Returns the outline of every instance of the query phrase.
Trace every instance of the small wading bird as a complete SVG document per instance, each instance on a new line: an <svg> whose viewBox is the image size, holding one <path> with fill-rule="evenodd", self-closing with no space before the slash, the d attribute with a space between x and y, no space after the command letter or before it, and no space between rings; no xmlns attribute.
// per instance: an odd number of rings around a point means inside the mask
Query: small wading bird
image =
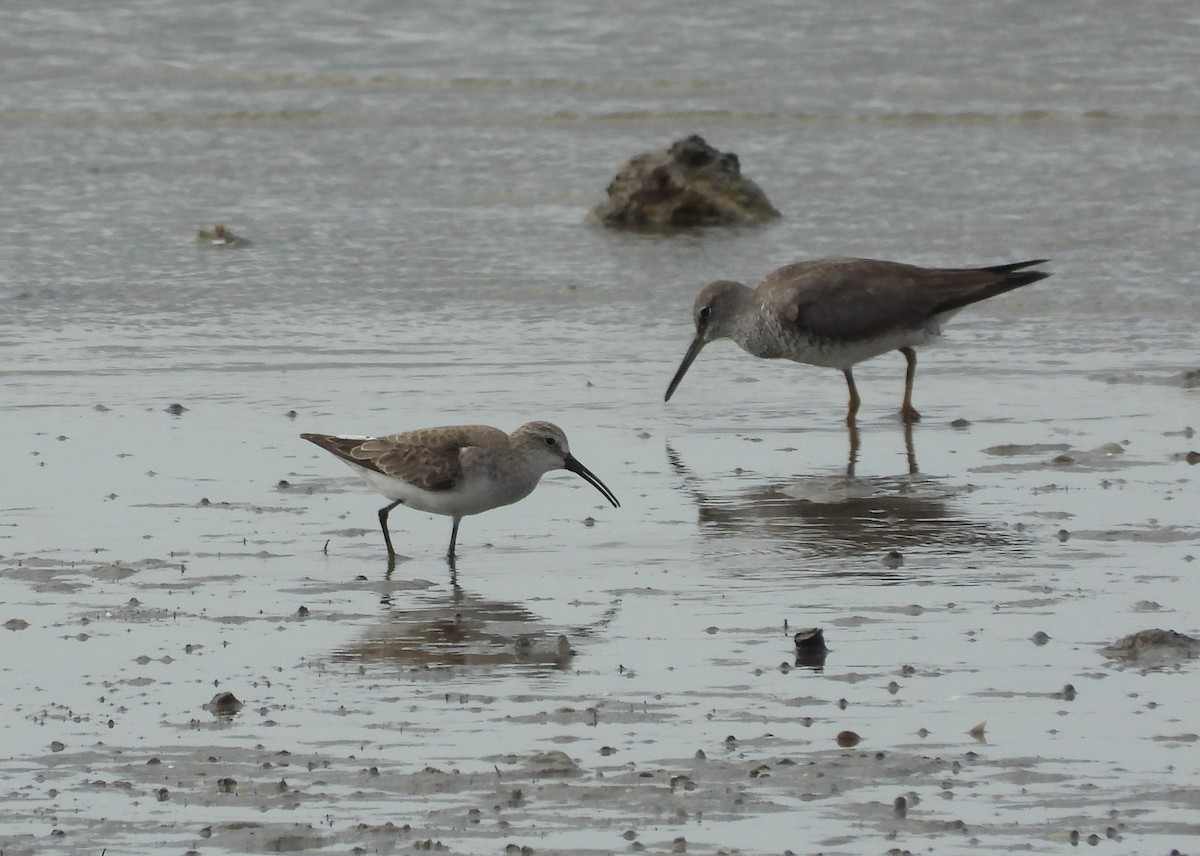
<svg viewBox="0 0 1200 856"><path fill-rule="evenodd" d="M906 424L921 419L911 400L916 367L915 348L941 336L941 325L965 306L1048 277L1048 272L1022 269L1045 263L1043 259L979 268L939 269L878 260L846 258L829 258L786 265L767 275L755 289L733 281L713 281L700 292L693 306L696 334L666 392L668 402L691 364L706 344L727 337L753 356L770 359L779 358L842 370L850 390L846 422L853 427L860 402L852 371L853 365L892 350L899 350L907 360L905 391L900 414Z"/></svg>
<svg viewBox="0 0 1200 856"><path fill-rule="evenodd" d="M550 422L529 422L508 435L494 427L475 425L430 428L379 437L359 437L304 433L299 436L332 453L359 474L375 491L393 501L377 512L390 559L396 557L387 523L389 512L399 505L452 517L453 523L447 558L453 564L460 519L519 501L532 493L545 473L561 468L579 475L599 490L614 507L620 507L617 499L602 481L571 455L564 432Z"/></svg>

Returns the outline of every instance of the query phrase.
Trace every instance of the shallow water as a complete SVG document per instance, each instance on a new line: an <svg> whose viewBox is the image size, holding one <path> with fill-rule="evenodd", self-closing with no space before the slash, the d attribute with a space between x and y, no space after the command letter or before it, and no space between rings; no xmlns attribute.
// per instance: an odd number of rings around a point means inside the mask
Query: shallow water
<svg viewBox="0 0 1200 856"><path fill-rule="evenodd" d="M508 6L482 11L301 4L259 16L248 5L146 5L127 13L30 6L0 38L0 120L5 126L0 390L8 454L0 487L0 596L6 615L0 847L6 852L400 850L435 841L455 851L667 852L819 852L1073 850L1077 841L1121 853L1196 849L1194 663L1124 664L1099 649L1150 626L1197 634L1194 426L1198 176L1192 8L1003 5L969 12L930 2L814 11L779 5L701 7L669 18L636 7ZM753 360L728 343L705 350L668 406L661 397L688 341L691 298L711 278L756 279L781 263L832 253L959 265L1051 256L1052 279L964 311L920 358L915 399L925 418L908 437L896 419L904 361L896 354L860 366L860 447L849 479L844 383L835 371ZM399 509L390 519L402 560L388 573L371 494L300 431L374 433L469 421L511 427L550 418L623 503L613 510L582 480L558 472L521 504L463 521L455 583L443 559L449 521ZM786 216L766 229L660 237L608 234L581 221L623 159L693 131L734 152ZM821 666L797 663L791 633L822 625L832 650ZM218 221L255 242L237 250L197 246L194 234ZM222 690L246 703L232 718L203 709ZM864 739L839 749L843 729Z"/></svg>

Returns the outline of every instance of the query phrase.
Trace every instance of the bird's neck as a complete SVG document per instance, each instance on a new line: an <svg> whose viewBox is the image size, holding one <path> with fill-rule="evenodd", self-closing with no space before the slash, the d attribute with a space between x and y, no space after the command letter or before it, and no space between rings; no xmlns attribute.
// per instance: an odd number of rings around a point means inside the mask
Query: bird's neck
<svg viewBox="0 0 1200 856"><path fill-rule="evenodd" d="M752 296L748 295L748 307L738 315L735 324L731 330L730 337L745 351L759 358L779 358L787 355L786 347L789 333L780 326L774 314L762 310L754 301Z"/></svg>

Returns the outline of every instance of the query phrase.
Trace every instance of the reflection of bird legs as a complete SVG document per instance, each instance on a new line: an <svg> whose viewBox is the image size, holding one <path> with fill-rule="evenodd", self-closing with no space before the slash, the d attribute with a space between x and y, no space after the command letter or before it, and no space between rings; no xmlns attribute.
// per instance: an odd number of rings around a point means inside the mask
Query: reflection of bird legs
<svg viewBox="0 0 1200 856"><path fill-rule="evenodd" d="M448 561L450 572L450 582L456 601L461 599L463 592L458 582L454 556L449 556ZM384 576L384 581L390 583L396 567L397 554L390 554L387 560L387 569ZM380 602L386 607L390 607L392 603L391 588L384 591Z"/></svg>
<svg viewBox="0 0 1200 856"><path fill-rule="evenodd" d="M855 478L855 469L860 446L860 435L855 421L848 421L847 423L849 442L849 453L846 476L849 480Z"/></svg>
<svg viewBox="0 0 1200 856"><path fill-rule="evenodd" d="M913 436L913 422L906 421L904 425L904 435L909 474L912 475L918 474L919 469L915 451Z"/></svg>
<svg viewBox="0 0 1200 856"><path fill-rule="evenodd" d="M846 471L846 477L852 480L855 476L856 464L861 445L860 436L856 422L847 422L849 446L849 453ZM919 467L916 455L913 434L913 422L905 421L903 430L909 476L919 474Z"/></svg>
<svg viewBox="0 0 1200 856"><path fill-rule="evenodd" d="M387 562L387 569L384 576L383 581L389 584L392 582L392 576L395 569L396 562L396 558L395 554L389 554ZM391 608L392 604L392 596L393 586L387 585L383 589L380 599L381 604L386 608Z"/></svg>

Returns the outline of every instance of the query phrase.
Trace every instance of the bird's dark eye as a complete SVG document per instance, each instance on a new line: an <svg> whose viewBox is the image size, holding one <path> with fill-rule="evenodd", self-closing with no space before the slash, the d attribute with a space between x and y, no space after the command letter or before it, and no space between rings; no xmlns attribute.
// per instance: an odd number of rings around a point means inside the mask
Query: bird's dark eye
<svg viewBox="0 0 1200 856"><path fill-rule="evenodd" d="M558 441L553 437L545 437L545 442L547 446L552 447L556 446Z"/></svg>
<svg viewBox="0 0 1200 856"><path fill-rule="evenodd" d="M710 306L705 306L700 309L698 315L698 319L702 322L706 322L710 319L712 310Z"/></svg>

